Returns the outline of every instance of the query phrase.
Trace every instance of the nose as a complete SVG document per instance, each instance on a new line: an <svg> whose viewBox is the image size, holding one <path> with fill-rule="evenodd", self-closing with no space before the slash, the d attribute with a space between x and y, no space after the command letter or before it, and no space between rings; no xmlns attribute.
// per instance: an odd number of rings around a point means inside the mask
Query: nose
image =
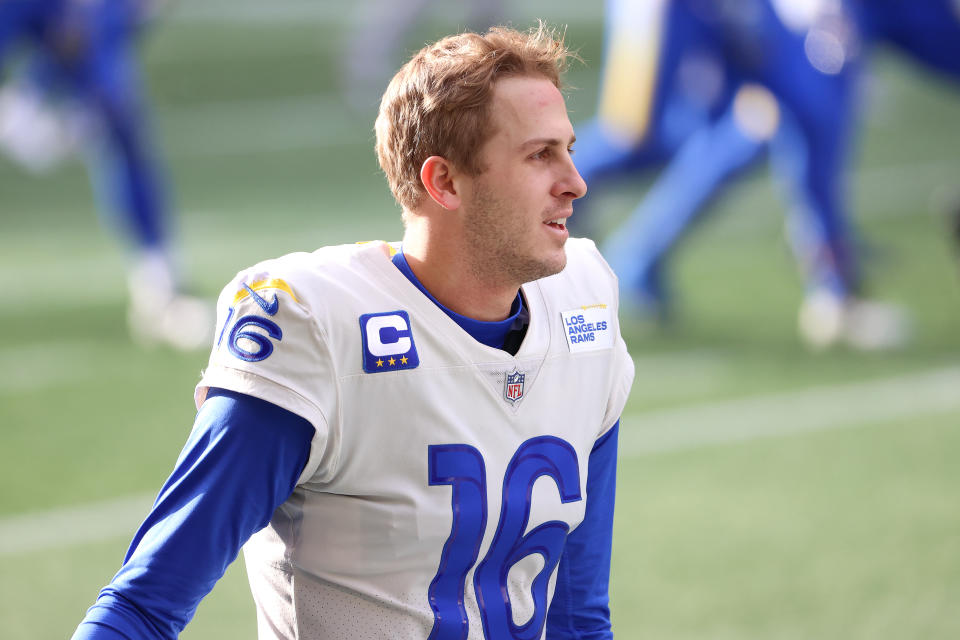
<svg viewBox="0 0 960 640"><path fill-rule="evenodd" d="M571 157L567 155L563 175L557 182L555 195L573 200L583 197L587 191L587 185L576 168Z"/></svg>

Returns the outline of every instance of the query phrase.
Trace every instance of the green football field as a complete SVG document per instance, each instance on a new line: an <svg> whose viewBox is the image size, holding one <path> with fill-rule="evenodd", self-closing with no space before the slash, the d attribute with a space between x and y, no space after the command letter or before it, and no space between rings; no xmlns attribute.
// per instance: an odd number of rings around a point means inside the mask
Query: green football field
<svg viewBox="0 0 960 640"><path fill-rule="evenodd" d="M960 92L883 53L864 87L867 100L850 193L865 242L865 264L872 294L910 309L915 336L909 347L892 353L808 352L794 331L803 286L783 237L784 206L764 167L731 188L677 254L673 264L680 316L668 332L653 331L633 317L622 320L638 373L622 426L612 591L613 625L619 639L951 639L960 637L960 254L949 236L949 211L960 203ZM83 166L73 161L44 176L32 176L0 158L0 435L0 638L11 640L66 638L120 564L129 539L177 457L193 420L192 391L207 355L139 348L126 334L125 251L98 221ZM331 1L178 3L145 42L144 56L159 138L168 160L183 257L195 292L212 299L236 271L260 259L334 243L401 237L400 215L374 162L371 114L349 111L338 96L337 71L350 14ZM536 14L563 25L587 63L572 70L569 102L574 122L593 114L601 48L601 9L566 1L533 3L514 17L523 26ZM241 561L218 584L181 637L194 640L255 638L255 618ZM605 191L596 202L603 229L627 213L649 184L647 176ZM455 4L419 27L409 47L457 28Z"/></svg>

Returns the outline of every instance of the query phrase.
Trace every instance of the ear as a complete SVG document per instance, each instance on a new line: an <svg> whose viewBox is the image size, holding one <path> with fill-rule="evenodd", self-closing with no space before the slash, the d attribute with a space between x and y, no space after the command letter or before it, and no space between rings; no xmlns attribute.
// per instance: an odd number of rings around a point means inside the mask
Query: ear
<svg viewBox="0 0 960 640"><path fill-rule="evenodd" d="M461 199L454 182L454 169L450 162L441 156L430 156L424 162L420 171L421 181L428 195L438 204L445 209L452 210L459 208Z"/></svg>

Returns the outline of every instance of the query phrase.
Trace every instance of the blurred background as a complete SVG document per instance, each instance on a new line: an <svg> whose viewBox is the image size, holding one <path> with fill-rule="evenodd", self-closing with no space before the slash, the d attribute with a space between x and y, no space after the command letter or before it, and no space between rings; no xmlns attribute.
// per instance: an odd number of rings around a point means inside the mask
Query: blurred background
<svg viewBox="0 0 960 640"><path fill-rule="evenodd" d="M960 638L960 510L960 255L956 215L960 202L960 98L949 21L898 16L894 25L915 27L912 39L852 2L850 15L835 13L840 3L689 2L685 18L661 1L607 4L532 0L521 6L461 3L293 0L137 4L131 13L72 13L54 29L62 5L16 1L0 3L0 264L4 293L0 316L0 631L5 639L67 638L123 559L127 543L171 467L193 423L192 391L208 354L188 337L209 331L209 306L235 272L261 259L336 243L401 238L400 216L372 151L376 102L391 71L422 44L467 26L501 21L528 28L538 17L562 29L583 60L568 73L568 108L578 134L576 161L598 177L571 225L597 241L620 274L625 303L620 318L638 373L623 420L612 592L614 630L620 638ZM182 638L254 638L256 619L240 561L203 603ZM820 179L827 195L824 213L815 195ZM772 15L779 24L751 36ZM934 18L952 3L927 6ZM820 7L792 14L783 5Z"/></svg>

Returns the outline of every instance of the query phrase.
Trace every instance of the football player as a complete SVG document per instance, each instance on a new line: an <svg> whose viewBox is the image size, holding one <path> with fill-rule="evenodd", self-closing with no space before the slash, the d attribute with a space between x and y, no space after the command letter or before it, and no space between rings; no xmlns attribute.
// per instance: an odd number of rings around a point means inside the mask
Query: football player
<svg viewBox="0 0 960 640"><path fill-rule="evenodd" d="M0 64L22 45L28 57L24 72L6 88L0 100L0 144L27 165L41 169L63 155L65 135L82 145L103 219L129 241L132 251L128 282L130 294L129 323L134 337L143 342L168 344L177 348L192 349L208 345L212 311L209 305L183 293L173 253L168 188L150 131L136 55L137 38L153 5L145 0L11 0L0 3ZM56 111L72 116L71 121L82 125L57 127ZM59 109L36 108L51 104Z"/></svg>
<svg viewBox="0 0 960 640"><path fill-rule="evenodd" d="M896 307L863 299L862 274L855 248L856 240L844 198L848 151L852 135L856 92L865 45L882 38L910 47L912 33L917 41L917 56L946 70L956 66L956 19L950 27L944 0L902 7L902 3L820 3L800 4L763 0L712 7L685 0L673 0L673 15L699 22L702 36L721 56L725 77L733 88L722 116L710 118L684 139L669 165L628 220L611 235L604 248L634 308L662 319L669 304L663 268L669 253L724 185L758 160L769 147L777 171L784 178L792 200L790 226L792 246L805 273L808 293L800 312L801 335L816 348L842 343L858 348L873 349L900 346L909 335L905 314ZM666 39L691 47L668 29ZM921 35L916 26L938 24ZM897 12L911 13L911 21L897 18Z"/></svg>
<svg viewBox="0 0 960 640"><path fill-rule="evenodd" d="M757 161L767 144L773 142L783 161L777 165L787 176L799 207L814 214L817 224L811 225L803 247L816 246L821 250L815 259L805 259L812 288L843 293L858 280L850 256L851 235L841 211L840 188L850 101L857 44L845 31L844 15L825 12L800 29L789 29L771 2L764 0L708 8L686 0L674 0L674 6L687 6L686 18L700 25L700 37L710 42L722 61L724 78L734 87L721 115L708 121L687 136L651 190L627 221L610 236L604 250L631 296L634 307L662 310L669 303L663 276L664 259L723 184ZM824 29L824 39L836 44L836 50L825 52L815 65L809 55L819 50L805 37L814 27Z"/></svg>
<svg viewBox="0 0 960 640"><path fill-rule="evenodd" d="M669 160L692 133L718 117L729 101L730 84L723 67L722 53L713 41L709 32L685 3L662 0L639 2L632 0L608 0L605 4L605 31L604 58L597 116L579 125L576 166L588 184L603 186L604 181L660 166ZM588 196L576 204L577 215L570 220L576 232L588 234L596 229Z"/></svg>
<svg viewBox="0 0 960 640"><path fill-rule="evenodd" d="M392 78L376 121L377 155L403 213L404 241L329 247L264 262L240 273L220 295L216 346L194 396L199 410L190 439L116 575L78 628L73 639L175 637L243 546L261 638L357 639L362 638L612 638L608 594L618 421L632 382L633 365L619 334L616 280L590 240L568 239L567 220L586 186L570 159L574 136L560 89L560 75L570 55L562 40L542 25L526 34L505 28L448 37L421 50Z"/></svg>

